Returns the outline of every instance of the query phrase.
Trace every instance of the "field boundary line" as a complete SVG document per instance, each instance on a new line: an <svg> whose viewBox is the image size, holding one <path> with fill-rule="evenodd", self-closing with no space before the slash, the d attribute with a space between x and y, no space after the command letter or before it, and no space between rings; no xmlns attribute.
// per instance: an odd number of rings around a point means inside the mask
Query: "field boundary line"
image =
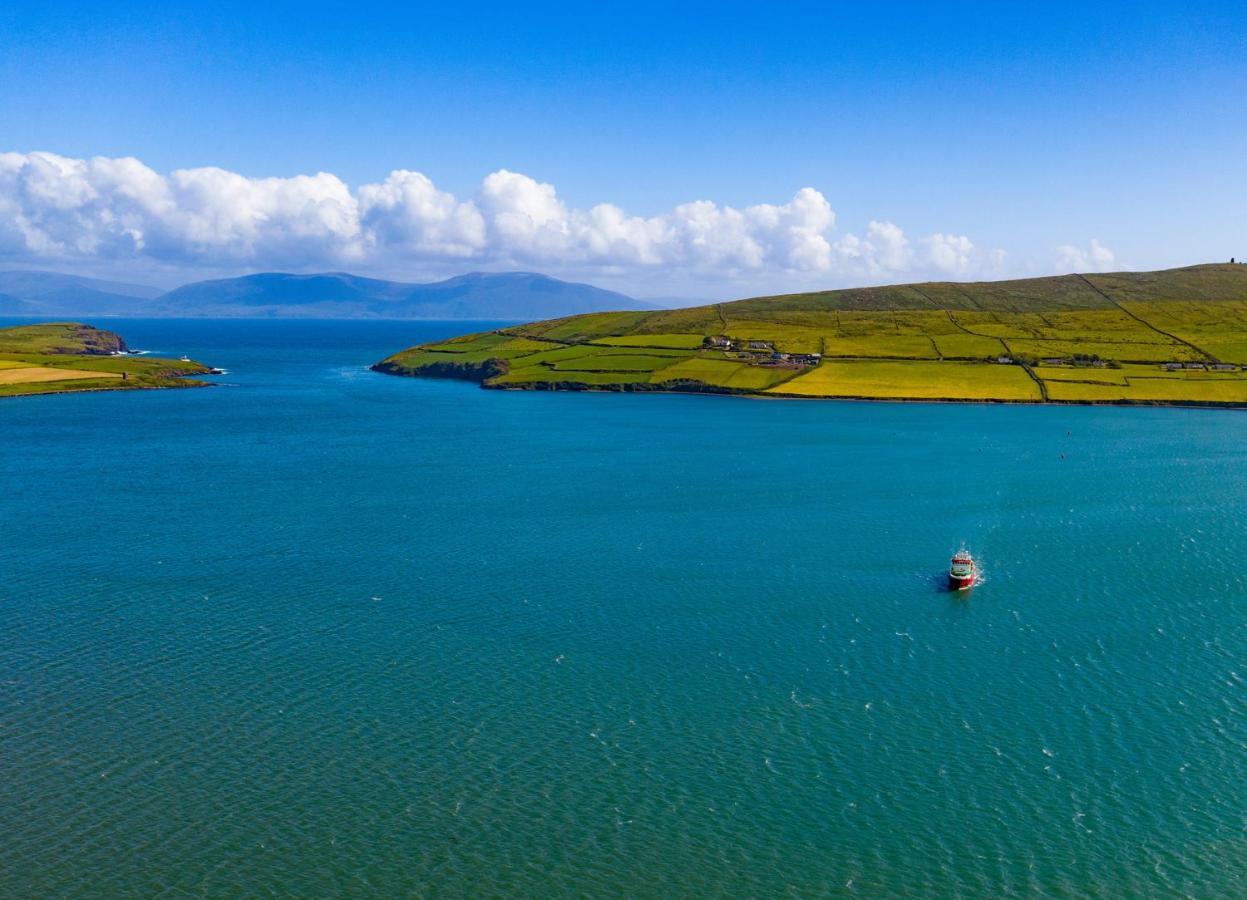
<svg viewBox="0 0 1247 900"><path fill-rule="evenodd" d="M968 335L987 338L992 338L1003 342L1003 339L996 335L985 334L973 331L967 328L955 319L951 310L945 309L944 311L951 324L962 332Z"/></svg>
<svg viewBox="0 0 1247 900"><path fill-rule="evenodd" d="M1021 366L1029 377L1037 384L1040 392L1042 402L1048 402L1049 398L1046 384L1035 374L1030 365L1021 362Z"/></svg>
<svg viewBox="0 0 1247 900"><path fill-rule="evenodd" d="M1132 312L1087 279L1084 275L1076 273L1076 277L1080 279L1094 291L1111 303L1122 312L1151 330L1181 344L1185 345L1210 361L1217 361L1216 357L1192 343L1159 328Z"/></svg>
<svg viewBox="0 0 1247 900"><path fill-rule="evenodd" d="M934 309L939 310L944 308L938 303L928 294L915 285L909 285L910 289L928 302ZM947 312L946 308L944 311Z"/></svg>
<svg viewBox="0 0 1247 900"><path fill-rule="evenodd" d="M957 329L966 334L975 334L967 329L962 325L953 317L951 310L945 309L944 312L950 323ZM977 337L982 335L973 335Z"/></svg>

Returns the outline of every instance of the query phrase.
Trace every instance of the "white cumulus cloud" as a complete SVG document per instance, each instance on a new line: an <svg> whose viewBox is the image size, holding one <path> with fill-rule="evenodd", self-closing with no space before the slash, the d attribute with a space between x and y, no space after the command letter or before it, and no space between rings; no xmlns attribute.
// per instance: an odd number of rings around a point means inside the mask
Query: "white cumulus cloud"
<svg viewBox="0 0 1247 900"><path fill-rule="evenodd" d="M346 184L330 173L286 178L249 178L217 168L185 169L161 176L134 158L77 160L46 153L0 154L0 246L7 255L42 260L149 258L188 264L259 260L274 264L299 265L312 258L331 262L358 260L362 255L357 201Z"/></svg>
<svg viewBox="0 0 1247 900"><path fill-rule="evenodd" d="M644 218L606 201L585 209L568 208L552 184L504 169L487 175L471 197L455 197L418 171L394 170L382 181L353 188L331 173L257 179L214 167L182 169L162 175L135 158L74 159L44 152L0 154L0 260L26 263L147 263L178 270L282 267L300 270L355 265L375 270L531 266L556 274L609 275L617 281L675 272L687 282L743 279L753 284L884 279L908 276L959 277L988 273L1000 267L1001 251L981 251L967 236L939 233L912 239L893 221L870 221L863 234L837 233L837 217L826 197L812 186L799 189L787 202L735 207L700 198ZM1089 251L1061 247L1062 259L1084 254L1090 268L1112 263L1112 254L1093 241Z"/></svg>
<svg viewBox="0 0 1247 900"><path fill-rule="evenodd" d="M421 173L397 169L382 183L362 186L358 192L360 217L357 227L373 249L384 248L392 252L426 256L472 257L486 246L485 218L474 203L458 201L452 194L438 190L430 179Z"/></svg>
<svg viewBox="0 0 1247 900"><path fill-rule="evenodd" d="M1063 245L1057 248L1056 266L1062 271L1083 272L1100 272L1112 270L1116 264L1115 255L1112 250L1100 244L1098 240L1092 239L1088 247L1082 248L1071 245Z"/></svg>
<svg viewBox="0 0 1247 900"><path fill-rule="evenodd" d="M935 233L921 240L922 251L933 267L949 275L958 275L972 273L978 264L975 246L969 238L963 235L947 235L940 233Z"/></svg>

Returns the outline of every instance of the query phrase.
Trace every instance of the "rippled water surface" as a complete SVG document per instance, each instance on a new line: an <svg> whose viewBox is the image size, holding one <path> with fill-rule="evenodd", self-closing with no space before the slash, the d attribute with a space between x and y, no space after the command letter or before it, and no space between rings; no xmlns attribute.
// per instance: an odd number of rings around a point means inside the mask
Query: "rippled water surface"
<svg viewBox="0 0 1247 900"><path fill-rule="evenodd" d="M1247 865L1247 520L1247 417L1235 411L766 402L707 397L498 393L464 384L374 376L364 366L400 346L464 330L461 323L114 322L133 344L227 367L216 389L0 400L0 894L11 896L158 894L666 895L1243 894ZM987 579L968 599L941 590L946 559L962 538L981 556Z"/></svg>

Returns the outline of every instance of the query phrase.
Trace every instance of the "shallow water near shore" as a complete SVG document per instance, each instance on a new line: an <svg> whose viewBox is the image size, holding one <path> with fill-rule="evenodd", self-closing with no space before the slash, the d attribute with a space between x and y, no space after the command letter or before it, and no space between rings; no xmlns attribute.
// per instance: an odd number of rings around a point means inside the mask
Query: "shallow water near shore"
<svg viewBox="0 0 1247 900"><path fill-rule="evenodd" d="M708 396L484 392L471 384L378 376L366 366L406 345L484 327L461 323L99 320L137 347L228 369L213 389L31 397L0 401L0 895L13 896L156 894L676 895L1241 894L1247 870L1247 521L1247 415L1226 410L751 401ZM948 556L963 539L979 556L987 579L967 596L943 589Z"/></svg>

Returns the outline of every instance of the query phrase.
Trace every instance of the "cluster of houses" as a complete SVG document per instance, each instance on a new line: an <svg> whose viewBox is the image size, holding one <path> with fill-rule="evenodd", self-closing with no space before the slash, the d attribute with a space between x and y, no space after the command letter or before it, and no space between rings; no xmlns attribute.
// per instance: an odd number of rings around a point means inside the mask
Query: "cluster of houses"
<svg viewBox="0 0 1247 900"><path fill-rule="evenodd" d="M1078 358L1044 358L1037 361L1039 365L1050 366L1088 366L1098 368L1104 368L1110 366L1110 362L1096 357ZM1013 357L1006 355L1001 355L995 358L994 362L1001 365L1012 365L1018 363Z"/></svg>
<svg viewBox="0 0 1247 900"><path fill-rule="evenodd" d="M815 353L786 353L772 352L770 359L770 364L783 366L788 365L801 367L802 366L817 366L821 360L821 354Z"/></svg>
<svg viewBox="0 0 1247 900"><path fill-rule="evenodd" d="M1100 358L1084 359L1056 358L1045 358L1040 360L1042 365L1051 366L1058 366L1073 365L1088 366L1096 368L1103 368L1108 367L1109 362Z"/></svg>
<svg viewBox="0 0 1247 900"><path fill-rule="evenodd" d="M759 340L737 341L721 335L705 337L702 347L735 353L736 357L756 365L791 367L817 366L821 361L821 353L785 353L777 351L771 342ZM1173 361L1159 364L1164 371L1201 371L1224 372L1247 371L1247 367L1228 363L1186 362ZM1112 364L1108 361L1092 356L1085 357L1079 356L1074 358L1043 358L1038 363L1047 366L1087 366L1104 369ZM1014 365L1018 362L1010 355L1000 355L993 360L1001 365Z"/></svg>
<svg viewBox="0 0 1247 900"><path fill-rule="evenodd" d="M1169 362L1161 364L1161 368L1167 371L1193 370L1202 371L1231 372L1246 368L1237 365L1224 363L1180 362Z"/></svg>
<svg viewBox="0 0 1247 900"><path fill-rule="evenodd" d="M1160 369L1167 371L1201 371L1226 372L1247 371L1247 367L1226 363L1188 362L1173 361L1159 364ZM1097 358L1045 358L1038 361L1043 366L1088 366L1096 368L1104 368L1110 365L1108 361ZM995 359L996 364L1007 365L1015 364L1015 360L1011 356L1001 355Z"/></svg>
<svg viewBox="0 0 1247 900"><path fill-rule="evenodd" d="M821 353L785 353L777 351L772 343L759 340L735 341L725 336L711 336L704 339L703 346L708 349L716 349L735 353L738 359L747 360L756 365L787 366L792 367L817 366L821 360Z"/></svg>
<svg viewBox="0 0 1247 900"><path fill-rule="evenodd" d="M727 351L736 351L746 348L756 350L767 350L772 349L770 345L763 341L735 341L725 336L708 336L703 339L703 347L709 349L717 349Z"/></svg>

